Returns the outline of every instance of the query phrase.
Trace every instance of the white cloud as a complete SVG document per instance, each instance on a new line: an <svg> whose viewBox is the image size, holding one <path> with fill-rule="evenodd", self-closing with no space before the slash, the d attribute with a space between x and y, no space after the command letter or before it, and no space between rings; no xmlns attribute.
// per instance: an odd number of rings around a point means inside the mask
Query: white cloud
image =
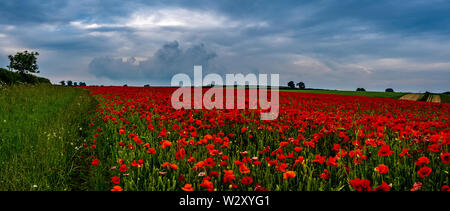
<svg viewBox="0 0 450 211"><path fill-rule="evenodd" d="M351 64L354 65L363 66L375 71L378 70L384 70L388 69L402 71L406 72L419 71L450 71L450 62L420 62L408 59L400 58L384 58L380 59L372 60L368 61L364 61L356 64Z"/></svg>
<svg viewBox="0 0 450 211"><path fill-rule="evenodd" d="M127 17L118 19L113 23L101 23L89 22L81 20L73 21L69 23L72 26L82 29L97 29L105 27L127 27L141 30L145 30L166 27L177 27L191 29L206 29L229 28L242 27L246 28L255 27L266 27L268 26L267 22L261 21L257 22L236 20L230 19L229 17L210 11L191 10L180 8L164 8L160 9L152 8L147 8L145 9L139 10Z"/></svg>

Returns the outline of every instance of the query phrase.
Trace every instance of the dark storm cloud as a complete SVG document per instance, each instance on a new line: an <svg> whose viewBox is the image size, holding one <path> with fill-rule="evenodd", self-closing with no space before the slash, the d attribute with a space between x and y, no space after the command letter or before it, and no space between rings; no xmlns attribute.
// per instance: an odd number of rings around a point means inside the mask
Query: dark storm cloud
<svg viewBox="0 0 450 211"><path fill-rule="evenodd" d="M251 72L280 73L281 83L285 84L288 80L304 80L309 86L320 88L351 89L362 86L383 91L386 85L397 85L407 91L423 90L446 91L450 88L450 67L448 63L450 56L450 2L445 0L378 1L366 0L311 0L249 1L231 0L215 1L201 0L147 1L141 0L123 1L115 0L25 1L5 0L0 2L0 58L1 65L6 65L6 56L22 49L33 49L41 52L40 59L41 72L54 81L77 76L93 83L121 83L127 80L129 84L156 78L163 84L168 84L171 75L181 72L191 72L193 63L207 63L207 71L221 74L231 72ZM177 44L168 42L178 40ZM121 58L131 58L125 61Z"/></svg>
<svg viewBox="0 0 450 211"><path fill-rule="evenodd" d="M201 65L206 69L210 61L216 57L215 53L208 50L203 44L195 45L185 50L181 49L177 41L164 44L151 58L142 61L138 61L133 57L124 59L122 58L118 58L104 57L94 58L89 65L89 72L97 76L112 79L119 79L117 80L127 79L139 81L143 79L162 80L169 81L171 77L178 73L186 73L192 76L193 69L193 65Z"/></svg>

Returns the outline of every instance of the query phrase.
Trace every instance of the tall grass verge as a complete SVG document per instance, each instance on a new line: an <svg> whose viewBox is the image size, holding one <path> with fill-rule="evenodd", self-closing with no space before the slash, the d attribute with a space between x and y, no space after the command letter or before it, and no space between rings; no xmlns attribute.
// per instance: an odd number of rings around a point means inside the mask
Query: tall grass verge
<svg viewBox="0 0 450 211"><path fill-rule="evenodd" d="M39 191L52 190L80 190L82 172L79 168L80 157L86 129L89 123L89 111L96 106L96 101L89 95L88 91L76 88L46 85L15 85L0 89L0 190L22 190L26 191L35 190Z"/></svg>

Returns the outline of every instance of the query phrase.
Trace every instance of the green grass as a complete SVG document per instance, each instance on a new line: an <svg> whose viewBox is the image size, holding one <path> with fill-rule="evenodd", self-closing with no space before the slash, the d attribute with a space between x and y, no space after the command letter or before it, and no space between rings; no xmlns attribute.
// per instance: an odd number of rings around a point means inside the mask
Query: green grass
<svg viewBox="0 0 450 211"><path fill-rule="evenodd" d="M79 177L80 171L77 166L80 155L81 144L85 141L83 137L89 122L89 116L88 111L96 106L96 102L86 90L75 88L47 85L17 85L0 88L0 190L70 190L77 189L77 185L73 186L75 178Z"/></svg>
<svg viewBox="0 0 450 211"><path fill-rule="evenodd" d="M448 94L440 94L441 102L444 103L450 103L450 95Z"/></svg>
<svg viewBox="0 0 450 211"><path fill-rule="evenodd" d="M297 92L310 93L329 94L349 95L354 96L362 96L373 97L390 98L397 99L406 94L407 93L395 92L384 92L364 91L348 91L328 90L280 90L282 91Z"/></svg>

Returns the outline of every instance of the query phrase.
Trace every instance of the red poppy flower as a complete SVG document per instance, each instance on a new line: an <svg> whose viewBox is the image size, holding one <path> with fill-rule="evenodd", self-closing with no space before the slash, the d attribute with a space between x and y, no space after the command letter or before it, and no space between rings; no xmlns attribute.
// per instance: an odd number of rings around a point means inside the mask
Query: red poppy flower
<svg viewBox="0 0 450 211"><path fill-rule="evenodd" d="M118 184L120 183L120 178L116 176L113 176L111 181L113 182L111 183Z"/></svg>
<svg viewBox="0 0 450 211"><path fill-rule="evenodd" d="M248 176L245 177L244 176L241 180L241 183L245 185L249 185L249 184L253 183L253 178Z"/></svg>
<svg viewBox="0 0 450 211"><path fill-rule="evenodd" d="M387 183L383 181L381 185L378 186L373 190L378 191L389 191L391 188L391 186L387 184Z"/></svg>
<svg viewBox="0 0 450 211"><path fill-rule="evenodd" d="M119 186L115 185L117 186L115 186L110 190L113 191L123 191L123 189Z"/></svg>
<svg viewBox="0 0 450 211"><path fill-rule="evenodd" d="M444 153L440 155L441 159L444 164L449 164L450 162L450 152L445 152L447 153Z"/></svg>
<svg viewBox="0 0 450 211"><path fill-rule="evenodd" d="M285 179L294 178L296 175L297 174L293 171L288 171L283 174L283 179Z"/></svg>
<svg viewBox="0 0 450 211"><path fill-rule="evenodd" d="M382 145L380 149L377 154L380 156L389 156L395 151L390 150L390 145Z"/></svg>
<svg viewBox="0 0 450 211"><path fill-rule="evenodd" d="M370 180L366 179L362 179L356 178L350 181L350 186L351 184L352 188L358 191L372 191L372 188L370 186Z"/></svg>
<svg viewBox="0 0 450 211"><path fill-rule="evenodd" d="M380 174L386 174L390 171L389 170L388 166L387 166L383 164L379 164L381 165L377 165L379 166L375 168L375 172L376 171Z"/></svg>
<svg viewBox="0 0 450 211"><path fill-rule="evenodd" d="M328 180L330 177L329 171L326 169L324 169L324 172L320 174L320 177L325 180Z"/></svg>
<svg viewBox="0 0 450 211"><path fill-rule="evenodd" d="M425 166L421 168L417 171L417 172L421 178L423 178L429 176L432 171L432 169L426 166Z"/></svg>
<svg viewBox="0 0 450 211"><path fill-rule="evenodd" d="M413 189L412 187L411 191L416 191L421 189L422 187L422 183L420 182L415 182L413 185Z"/></svg>
<svg viewBox="0 0 450 211"><path fill-rule="evenodd" d="M429 159L427 157L424 156L419 158L418 159L416 162L416 165L421 166L419 165L429 164Z"/></svg>
<svg viewBox="0 0 450 211"><path fill-rule="evenodd" d="M212 191L214 188L213 183L208 180L203 180L201 184L200 185L200 186L205 188L209 191Z"/></svg>
<svg viewBox="0 0 450 211"><path fill-rule="evenodd" d="M191 184L185 184L184 187L181 188L182 190L187 191L194 191L194 190Z"/></svg>
<svg viewBox="0 0 450 211"><path fill-rule="evenodd" d="M97 159L93 159L91 163L92 166L98 166L100 160L96 158Z"/></svg>

